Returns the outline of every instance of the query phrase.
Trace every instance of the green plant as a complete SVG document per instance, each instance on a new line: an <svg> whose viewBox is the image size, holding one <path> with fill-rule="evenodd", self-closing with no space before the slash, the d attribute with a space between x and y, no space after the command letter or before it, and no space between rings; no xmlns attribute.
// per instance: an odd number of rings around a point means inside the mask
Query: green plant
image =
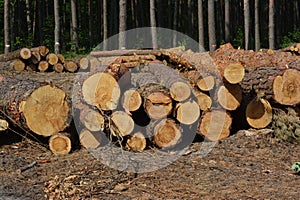
<svg viewBox="0 0 300 200"><path fill-rule="evenodd" d="M291 166L291 170L296 171L296 173L300 175L300 162L296 162Z"/></svg>
<svg viewBox="0 0 300 200"><path fill-rule="evenodd" d="M244 42L244 33L242 28L240 27L239 27L233 40L233 46L236 48L240 47L243 48Z"/></svg>
<svg viewBox="0 0 300 200"><path fill-rule="evenodd" d="M283 48L287 47L294 43L299 42L300 42L300 29L297 29L293 31L288 33L288 35L283 37L282 40L280 47Z"/></svg>

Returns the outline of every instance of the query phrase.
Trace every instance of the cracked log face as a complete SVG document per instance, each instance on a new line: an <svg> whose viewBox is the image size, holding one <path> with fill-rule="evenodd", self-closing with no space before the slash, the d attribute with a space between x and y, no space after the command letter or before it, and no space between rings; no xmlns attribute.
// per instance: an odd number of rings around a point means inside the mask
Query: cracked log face
<svg viewBox="0 0 300 200"><path fill-rule="evenodd" d="M272 108L270 104L267 100L263 99L254 99L247 105L246 112L246 118L249 125L254 128L264 128L268 126L271 123L272 119Z"/></svg>
<svg viewBox="0 0 300 200"><path fill-rule="evenodd" d="M107 73L104 73L100 72L102 73L97 73L91 76L83 82L82 91L83 95L83 99L89 104L91 105L95 105L99 106L100 109L105 110L113 110L117 108L118 103L120 96L120 88L118 83L114 77Z"/></svg>
<svg viewBox="0 0 300 200"><path fill-rule="evenodd" d="M300 73L298 70L292 69L288 69L290 70L286 70L283 76L277 76L274 80L273 85L274 99L279 103L285 105L296 105L300 103Z"/></svg>
<svg viewBox="0 0 300 200"><path fill-rule="evenodd" d="M24 118L25 116L27 126L36 134L46 136L50 136L60 131L64 130L67 124L69 113L69 108L68 104L65 99L66 95L64 91L56 87L53 87L49 85L40 87L33 91L26 101L23 108Z"/></svg>

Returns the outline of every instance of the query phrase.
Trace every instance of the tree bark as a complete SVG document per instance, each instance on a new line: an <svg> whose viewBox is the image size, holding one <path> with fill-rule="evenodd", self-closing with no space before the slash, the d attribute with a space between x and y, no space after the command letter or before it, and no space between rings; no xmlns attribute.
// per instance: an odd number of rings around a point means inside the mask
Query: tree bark
<svg viewBox="0 0 300 200"><path fill-rule="evenodd" d="M77 11L76 0L71 0L71 17L72 15L71 20L71 34L72 42L74 46L76 51L77 51L79 46L78 41L78 35L77 31L78 33L77 22Z"/></svg>
<svg viewBox="0 0 300 200"><path fill-rule="evenodd" d="M258 51L260 48L260 30L259 15L259 0L255 0L255 51Z"/></svg>
<svg viewBox="0 0 300 200"><path fill-rule="evenodd" d="M198 37L199 47L199 51L203 51L205 50L204 45L204 31L203 14L203 7L202 0L198 0Z"/></svg>
<svg viewBox="0 0 300 200"><path fill-rule="evenodd" d="M126 32L125 34L126 28L126 17L127 19L126 10L126 0L119 0L119 49L125 49L126 47Z"/></svg>
<svg viewBox="0 0 300 200"><path fill-rule="evenodd" d="M274 30L275 32L274 23L274 11L275 13L274 4L274 0L269 0L269 49L274 49L275 47L275 35Z"/></svg>
<svg viewBox="0 0 300 200"><path fill-rule="evenodd" d="M59 5L59 0L54 0L54 14L55 22L54 37L55 43L54 48L55 54L59 54L60 52L60 22Z"/></svg>
<svg viewBox="0 0 300 200"><path fill-rule="evenodd" d="M230 40L230 3L229 1L231 0L225 0L225 42L229 42Z"/></svg>
<svg viewBox="0 0 300 200"><path fill-rule="evenodd" d="M152 43L152 47L153 49L157 49L158 48L157 39L156 21L155 8L155 0L150 0L150 17L151 31Z"/></svg>
<svg viewBox="0 0 300 200"><path fill-rule="evenodd" d="M208 0L208 25L209 41L209 48L210 52L213 52L216 48L216 40L215 23L215 10L214 1L212 0Z"/></svg>
<svg viewBox="0 0 300 200"><path fill-rule="evenodd" d="M103 0L103 49L104 51L107 50L108 46L107 48L108 43L107 45L107 41L108 33L107 35L108 30L107 23L107 0Z"/></svg>
<svg viewBox="0 0 300 200"><path fill-rule="evenodd" d="M250 21L250 15L249 4L249 0L244 0L244 26L245 42L245 49L248 50L249 48L249 37Z"/></svg>
<svg viewBox="0 0 300 200"><path fill-rule="evenodd" d="M11 48L10 39L10 24L9 26L10 22L10 0L4 0L4 45L5 45L4 49L4 53L7 54L9 53Z"/></svg>

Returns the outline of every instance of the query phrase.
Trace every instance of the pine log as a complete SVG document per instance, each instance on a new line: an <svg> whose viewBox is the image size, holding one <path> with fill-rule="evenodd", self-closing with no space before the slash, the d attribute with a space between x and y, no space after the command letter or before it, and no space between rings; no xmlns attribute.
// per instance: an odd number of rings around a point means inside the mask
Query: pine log
<svg viewBox="0 0 300 200"><path fill-rule="evenodd" d="M92 132L86 129L84 129L80 132L79 136L80 142L83 147L87 149L95 149L102 145L104 143L105 137L103 133L101 132Z"/></svg>
<svg viewBox="0 0 300 200"><path fill-rule="evenodd" d="M42 57L46 57L49 52L49 48L48 48L45 46L41 46L33 48L29 49L33 52L33 51L38 52L39 52L39 53Z"/></svg>
<svg viewBox="0 0 300 200"><path fill-rule="evenodd" d="M241 85L235 84L236 85L225 83L224 84L224 85L219 87L218 91L217 92L217 98L220 105L227 110L231 110L229 111L235 110L240 106L242 99L242 90L240 86Z"/></svg>
<svg viewBox="0 0 300 200"><path fill-rule="evenodd" d="M147 144L146 139L142 132L140 131L139 131L135 133L128 138L126 142L126 148L128 149L136 152L140 152L144 150L145 149Z"/></svg>
<svg viewBox="0 0 300 200"><path fill-rule="evenodd" d="M2 119L0 119L0 132L3 131L7 130L9 126L9 124L6 120Z"/></svg>
<svg viewBox="0 0 300 200"><path fill-rule="evenodd" d="M179 102L184 101L190 97L191 93L191 89L189 85L185 82L179 81L174 83L173 83L170 88L170 94L171 96L174 100Z"/></svg>
<svg viewBox="0 0 300 200"><path fill-rule="evenodd" d="M0 84L2 85L0 93L0 109L12 122L15 126L19 126L25 131L29 131L42 136L49 136L62 131L67 127L68 127L71 121L71 111L70 98L73 92L72 88L74 83L75 75L71 76L67 74L63 74L59 75L55 73L49 73L45 74L41 73L33 73L28 71L24 71L21 73L17 73L13 71L0 70Z"/></svg>
<svg viewBox="0 0 300 200"><path fill-rule="evenodd" d="M98 70L101 64L102 64L98 58L91 56L87 59L89 59L89 63L90 71L91 73L98 72ZM109 64L111 64L110 62Z"/></svg>
<svg viewBox="0 0 300 200"><path fill-rule="evenodd" d="M46 60L50 65L54 65L58 63L58 58L56 54L52 53L51 53L47 55Z"/></svg>
<svg viewBox="0 0 300 200"><path fill-rule="evenodd" d="M40 61L38 65L38 68L40 72L44 72L48 70L49 66L49 63L46 61Z"/></svg>
<svg viewBox="0 0 300 200"><path fill-rule="evenodd" d="M41 54L40 56L39 52L33 51L30 53L32 54L30 59L31 63L35 64L35 65L39 63L41 60Z"/></svg>
<svg viewBox="0 0 300 200"><path fill-rule="evenodd" d="M177 120L181 123L188 125L190 125L194 123L199 119L200 115L200 109L198 103L192 100L187 100L189 101L177 103L175 110L175 115Z"/></svg>
<svg viewBox="0 0 300 200"><path fill-rule="evenodd" d="M0 62L4 62L17 59L22 59L26 60L30 58L31 57L31 53L30 49L26 48L23 48L9 53L8 54L4 54L0 55Z"/></svg>
<svg viewBox="0 0 300 200"><path fill-rule="evenodd" d="M63 64L59 63L58 63L54 65L53 68L54 71L60 73L64 71L64 67Z"/></svg>
<svg viewBox="0 0 300 200"><path fill-rule="evenodd" d="M154 133L153 140L155 144L159 147L163 149L171 148L175 146L181 141L182 137L182 132L178 124L176 124L174 120L170 119L162 119L154 128Z"/></svg>
<svg viewBox="0 0 300 200"><path fill-rule="evenodd" d="M57 54L58 59L58 63L64 64L65 60L64 56L61 54Z"/></svg>
<svg viewBox="0 0 300 200"><path fill-rule="evenodd" d="M233 64L229 64L224 70L223 76L225 79L227 81L232 84L236 84L240 82L241 82L244 77L245 73L245 70L243 66L239 63L231 63Z"/></svg>
<svg viewBox="0 0 300 200"><path fill-rule="evenodd" d="M131 56L121 56L117 58L114 62L115 63L121 63L136 62L145 63L145 61L152 61L156 60L156 59L155 55L133 55Z"/></svg>
<svg viewBox="0 0 300 200"><path fill-rule="evenodd" d="M197 83L196 83L198 87L201 91L209 91L213 89L215 85L215 78L211 75L203 77L202 77L198 79Z"/></svg>
<svg viewBox="0 0 300 200"><path fill-rule="evenodd" d="M274 99L279 103L285 105L296 105L300 103L300 71L293 69L287 69L282 76L279 76L275 77L273 84Z"/></svg>
<svg viewBox="0 0 300 200"><path fill-rule="evenodd" d="M113 136L122 137L129 135L130 135L134 128L134 122L132 118L126 112L122 111L114 111L111 116L112 124L110 125L110 129Z"/></svg>
<svg viewBox="0 0 300 200"><path fill-rule="evenodd" d="M253 99L247 106L246 111L246 118L249 125L254 128L264 128L268 126L271 123L272 119L272 108L269 102L266 100L258 97L258 98Z"/></svg>
<svg viewBox="0 0 300 200"><path fill-rule="evenodd" d="M159 55L160 53L160 51L158 50L114 50L110 51L94 51L90 53L91 56L98 57L107 57L124 56L143 55Z"/></svg>
<svg viewBox="0 0 300 200"><path fill-rule="evenodd" d="M107 73L99 72L98 72L89 77L85 80L84 81L82 87L82 92L84 101L91 105L95 106L99 106L100 109L105 110L113 110L117 108L121 92L120 93L120 88L118 83L115 79L114 77Z"/></svg>
<svg viewBox="0 0 300 200"><path fill-rule="evenodd" d="M198 130L198 134L202 135L205 139L212 141L222 140L222 139L226 138L230 135L230 131L232 122L232 118L228 112L222 110L218 110L214 109L215 110L206 111L202 116Z"/></svg>
<svg viewBox="0 0 300 200"><path fill-rule="evenodd" d="M81 110L80 115L80 120L87 129L91 131L103 131L105 126L105 120L103 116L97 111L95 110L90 109L86 110Z"/></svg>
<svg viewBox="0 0 300 200"><path fill-rule="evenodd" d="M89 68L90 62L88 58L86 57L82 57L79 62L79 66L81 70L87 70Z"/></svg>
<svg viewBox="0 0 300 200"><path fill-rule="evenodd" d="M210 96L202 92L195 90L194 92L196 97L198 101L198 106L199 104L200 110L201 110L205 111L211 108L212 104L212 100Z"/></svg>
<svg viewBox="0 0 300 200"><path fill-rule="evenodd" d="M49 140L49 147L52 152L57 155L64 155L68 154L71 150L72 146L71 139L70 140L71 137L69 133L64 132L62 133L58 133L51 136Z"/></svg>
<svg viewBox="0 0 300 200"><path fill-rule="evenodd" d="M13 65L14 70L18 71L22 71L25 70L26 66L24 62L22 60L18 59L14 61L13 61L12 65Z"/></svg>
<svg viewBox="0 0 300 200"><path fill-rule="evenodd" d="M78 70L78 66L76 62L70 60L67 60L66 62L65 60L64 67L68 72L76 72Z"/></svg>
<svg viewBox="0 0 300 200"><path fill-rule="evenodd" d="M144 87L141 93L142 98L143 96L144 102L144 108L146 112L151 119L161 119L167 117L172 111L172 100L168 91L163 87L159 85L153 84L155 85L150 85L146 87Z"/></svg>
<svg viewBox="0 0 300 200"><path fill-rule="evenodd" d="M122 107L127 111L132 112L138 110L142 104L142 99L140 93L135 89L129 89L124 92L122 99Z"/></svg>

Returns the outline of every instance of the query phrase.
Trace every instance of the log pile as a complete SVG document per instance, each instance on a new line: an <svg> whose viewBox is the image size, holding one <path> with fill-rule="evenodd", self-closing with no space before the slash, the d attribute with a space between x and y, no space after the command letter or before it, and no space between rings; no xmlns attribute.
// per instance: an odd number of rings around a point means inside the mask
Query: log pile
<svg viewBox="0 0 300 200"><path fill-rule="evenodd" d="M252 127L258 129L269 127L276 129L282 129L282 123L277 121L279 110L289 115L291 108L299 115L293 113L293 117L297 119L292 125L294 130L299 132L300 76L300 65L299 56L280 50L261 50L257 52L235 49L229 44L225 44L212 54L187 51L181 48L162 50L135 50L97 51L75 62L65 61L63 56L49 53L40 54L36 47L26 51L21 49L9 55L0 55L0 60L5 61L18 58L12 63L21 62L14 66L15 71L7 70L3 67L0 71L0 81L3 88L0 93L2 99L0 103L1 117L8 121L15 123L26 131L49 138L49 147L54 154L69 154L75 138L66 131L75 122L81 145L86 148L93 149L111 142L122 148L132 151L143 151L148 148L173 149L186 143L187 138L194 138L196 133L206 140L215 141L224 139L239 129ZM33 73L32 70L39 72L49 72L49 67L55 71L64 73Z"/></svg>
<svg viewBox="0 0 300 200"><path fill-rule="evenodd" d="M64 56L62 54L58 54L50 53L48 47L44 46L41 46L33 48L23 48L7 54L0 55L0 62L10 62L10 67L17 71L22 71L27 70L25 71L46 72L50 72L54 71L59 73L65 71L70 72L74 72L78 70L78 61L69 60L65 60Z"/></svg>

